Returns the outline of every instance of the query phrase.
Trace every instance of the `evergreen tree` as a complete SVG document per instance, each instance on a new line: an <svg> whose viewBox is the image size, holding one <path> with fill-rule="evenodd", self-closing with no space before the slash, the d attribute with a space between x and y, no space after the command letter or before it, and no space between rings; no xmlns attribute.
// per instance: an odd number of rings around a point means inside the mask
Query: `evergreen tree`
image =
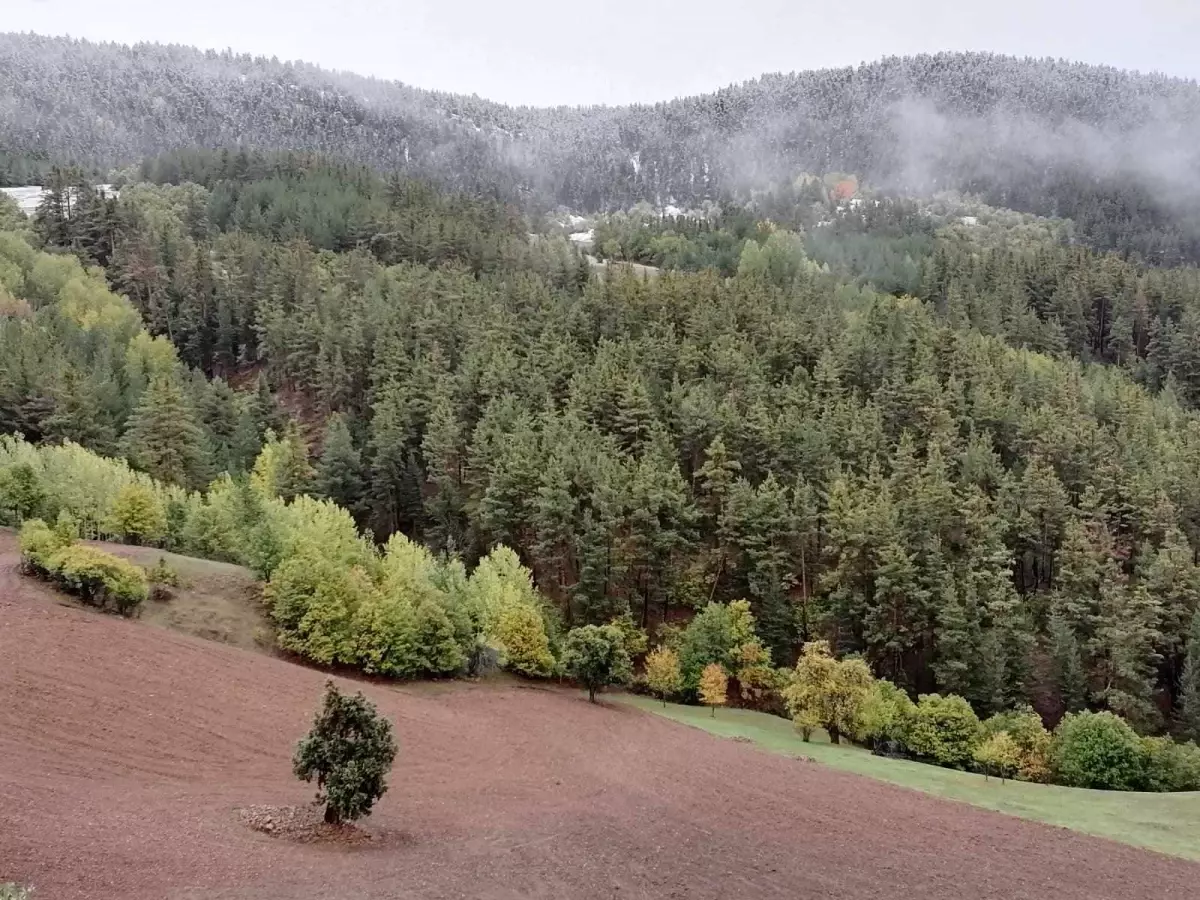
<svg viewBox="0 0 1200 900"><path fill-rule="evenodd" d="M322 710L315 716L312 730L297 746L293 762L294 775L307 782L316 779L318 790L318 801L326 803L325 822L335 824L356 819L370 812L374 804L387 790L386 777L393 763L397 750L390 723L379 715L375 707L359 693L352 697L344 696L330 680L327 684Z"/></svg>
<svg viewBox="0 0 1200 900"><path fill-rule="evenodd" d="M133 464L159 480L197 489L205 484L210 472L209 460L205 458L205 445L203 431L197 423L192 409L175 379L170 377L160 377L152 381L130 418L124 441L125 453Z"/></svg>
<svg viewBox="0 0 1200 900"><path fill-rule="evenodd" d="M1086 675L1076 634L1066 619L1060 616L1052 616L1049 623L1050 652L1054 670L1054 676L1060 700L1065 711L1070 712L1080 711L1086 707L1089 693Z"/></svg>
<svg viewBox="0 0 1200 900"><path fill-rule="evenodd" d="M315 469L313 488L317 495L331 500L357 516L361 513L364 496L363 468L361 455L356 447L345 417L342 413L334 413L327 419L322 450Z"/></svg>
<svg viewBox="0 0 1200 900"><path fill-rule="evenodd" d="M288 503L300 495L309 493L312 488L314 479L314 471L309 462L308 449L306 442L295 423L289 423L283 439L279 443L279 453L276 459L273 474L274 495Z"/></svg>
<svg viewBox="0 0 1200 900"><path fill-rule="evenodd" d="M1178 712L1178 723L1181 736L1185 739L1200 741L1200 607L1193 616L1186 649L1186 656L1180 684Z"/></svg>

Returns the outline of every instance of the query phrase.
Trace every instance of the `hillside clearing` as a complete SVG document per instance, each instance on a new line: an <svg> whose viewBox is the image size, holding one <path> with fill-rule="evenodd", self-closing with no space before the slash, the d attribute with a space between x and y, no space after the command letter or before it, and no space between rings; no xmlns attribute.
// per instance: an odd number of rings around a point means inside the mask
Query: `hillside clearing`
<svg viewBox="0 0 1200 900"><path fill-rule="evenodd" d="M721 709L714 718L706 708L661 703L646 697L623 695L621 701L652 713L725 737L746 739L769 751L791 757L806 756L823 765L941 797L1189 859L1200 861L1200 793L1128 793L1086 790L984 778L976 774L937 767L914 761L884 758L848 744L832 745L822 731L816 731L811 742L803 742L788 719L744 709Z"/></svg>
<svg viewBox="0 0 1200 900"><path fill-rule="evenodd" d="M272 627L262 600L262 587L252 573L240 566L175 554L160 549L88 540L91 545L149 569L161 559L179 576L180 583L166 600L149 600L140 607L137 616L144 623L251 650L270 650L274 645ZM17 554L16 533L10 528L0 528L0 556ZM74 605L75 601L63 594L55 594L61 603Z"/></svg>
<svg viewBox="0 0 1200 900"><path fill-rule="evenodd" d="M1144 898L1149 884L1158 896L1186 896L1200 872L1195 864L986 812L704 735L621 704L590 705L576 692L538 686L453 685L432 692L421 686L359 685L395 725L401 749L388 792L366 825L375 840L360 849L291 843L259 833L240 823L239 810L258 805L305 804L312 789L291 778L289 759L294 742L306 729L326 676L286 661L61 604L50 589L17 575L15 553L0 553L0 759L0 878L34 885L44 897L97 900L203 896L227 898L566 897L794 898L801 884L813 895L858 898Z"/></svg>
<svg viewBox="0 0 1200 900"><path fill-rule="evenodd" d="M264 650L273 646L272 628L262 601L261 586L251 572L239 566L179 555L152 548L97 542L90 542L107 551L147 568L152 567L161 559L179 575L181 585L172 591L173 597L164 601L149 600L141 606L139 617L142 622L250 650Z"/></svg>

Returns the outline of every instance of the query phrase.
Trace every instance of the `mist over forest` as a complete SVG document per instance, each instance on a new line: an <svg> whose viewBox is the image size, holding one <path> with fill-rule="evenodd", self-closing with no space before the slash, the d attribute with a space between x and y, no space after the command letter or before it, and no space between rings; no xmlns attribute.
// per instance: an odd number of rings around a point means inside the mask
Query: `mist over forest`
<svg viewBox="0 0 1200 900"><path fill-rule="evenodd" d="M173 46L96 44L84 41L11 34L0 36L1 149L16 154L38 153L100 169L126 166L163 152L196 147L321 151L380 168L433 178L450 187L487 191L535 205L561 204L584 213L625 208L640 200L685 207L773 184L802 172L852 172L877 187L915 193L952 189L974 192L993 205L1074 220L1097 248L1132 251L1161 264L1199 258L1200 87L1190 81L1067 62L960 53L887 59L857 67L768 76L706 94L649 105L550 109L514 108L472 97L431 92L308 65Z"/></svg>

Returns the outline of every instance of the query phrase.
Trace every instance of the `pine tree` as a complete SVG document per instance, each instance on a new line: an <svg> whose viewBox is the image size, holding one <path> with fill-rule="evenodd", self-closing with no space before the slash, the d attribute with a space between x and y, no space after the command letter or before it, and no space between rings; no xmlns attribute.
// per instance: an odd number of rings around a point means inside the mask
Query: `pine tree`
<svg viewBox="0 0 1200 900"><path fill-rule="evenodd" d="M953 693L974 700L974 689L979 653L978 612L974 595L974 586L968 581L961 594L951 573L946 572L943 577L943 583L936 599L938 607L937 617L936 658L933 667L939 690L944 693Z"/></svg>
<svg viewBox="0 0 1200 900"><path fill-rule="evenodd" d="M356 447L345 417L342 413L334 413L327 419L322 451L315 469L313 488L317 495L331 500L357 516L361 513L364 496L363 469L361 455Z"/></svg>
<svg viewBox="0 0 1200 900"><path fill-rule="evenodd" d="M150 384L130 418L124 441L126 455L133 464L159 480L194 488L202 487L206 482L210 472L209 460L205 458L203 431L197 423L192 409L175 379L168 377L158 377Z"/></svg>
<svg viewBox="0 0 1200 900"><path fill-rule="evenodd" d="M1063 709L1068 712L1076 712L1086 708L1089 694L1087 680L1079 645L1076 635L1069 622L1063 616L1052 616L1049 623L1050 652L1056 685Z"/></svg>
<svg viewBox="0 0 1200 900"><path fill-rule="evenodd" d="M441 379L437 384L421 446L427 481L434 487L425 500L425 513L429 524L427 539L436 549L454 552L463 547L467 530L464 515L465 453L463 427L458 418L455 399L449 379Z"/></svg>
<svg viewBox="0 0 1200 900"><path fill-rule="evenodd" d="M1186 648L1186 655L1180 685L1178 711L1178 725L1182 738L1200 742L1200 607L1193 615Z"/></svg>
<svg viewBox="0 0 1200 900"><path fill-rule="evenodd" d="M624 450L634 455L639 455L650 439L655 417L652 402L644 384L639 377L629 377L624 382L616 399L616 405L613 425Z"/></svg>
<svg viewBox="0 0 1200 900"><path fill-rule="evenodd" d="M410 405L407 393L401 386L394 384L384 389L375 405L369 438L370 473L368 493L377 534L384 536L400 531L405 524L411 525L416 520L420 502L419 486L414 479L413 447L411 443L413 436Z"/></svg>
<svg viewBox="0 0 1200 900"><path fill-rule="evenodd" d="M314 477L314 471L309 462L307 444L295 423L289 423L283 439L280 442L280 451L274 470L274 494L287 503L299 496L309 493L312 488Z"/></svg>
<svg viewBox="0 0 1200 900"><path fill-rule="evenodd" d="M1141 585L1132 586L1114 562L1106 566L1103 574L1095 635L1089 645L1100 682L1098 697L1112 710L1143 731L1156 727L1161 716L1153 702L1155 672L1161 657L1156 648L1161 644L1161 608L1158 600Z"/></svg>

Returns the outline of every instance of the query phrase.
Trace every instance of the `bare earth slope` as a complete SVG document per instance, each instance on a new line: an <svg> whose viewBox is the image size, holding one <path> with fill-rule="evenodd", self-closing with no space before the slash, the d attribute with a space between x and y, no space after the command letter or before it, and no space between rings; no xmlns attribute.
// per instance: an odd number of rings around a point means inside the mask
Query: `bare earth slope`
<svg viewBox="0 0 1200 900"><path fill-rule="evenodd" d="M698 898L1043 898L1186 898L1200 895L1200 866L947 802L811 764L777 757L624 707L590 706L574 692L489 686L362 686L396 725L402 748L388 792L368 825L378 839L366 849L290 843L249 830L236 817L241 805L306 803L312 791L289 776L289 755L317 703L324 675L274 658L62 605L54 593L17 575L11 536L0 536L0 879L33 883L40 899L239 898Z"/></svg>

